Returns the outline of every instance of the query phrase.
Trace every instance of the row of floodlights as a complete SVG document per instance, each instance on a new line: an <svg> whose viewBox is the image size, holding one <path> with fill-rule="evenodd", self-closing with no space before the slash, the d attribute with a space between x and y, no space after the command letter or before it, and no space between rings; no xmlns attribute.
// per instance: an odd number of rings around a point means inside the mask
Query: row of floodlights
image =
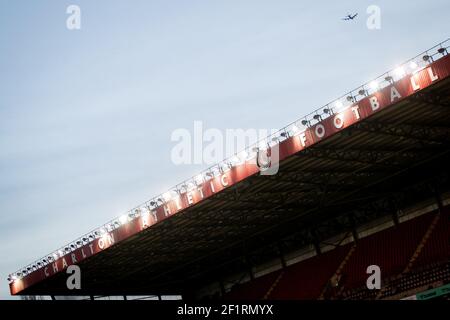
<svg viewBox="0 0 450 320"><path fill-rule="evenodd" d="M8 276L8 281L12 282L55 261L78 248L91 242L107 233L112 231L147 212L152 209L162 205L179 196L182 192L186 192L195 189L210 179L249 159L250 154L246 151L243 151L228 160L211 168L207 172L198 175L192 179L192 182L187 182L181 185L179 189L169 191L149 201L149 207L144 209L136 209L130 213L122 216L108 223L96 230L82 237L63 248L17 272ZM398 80L402 78L407 74L408 70L412 73L416 72L419 67L415 61L411 61L405 66L400 66L393 70L393 75L387 74L383 80L391 84L395 81L394 78ZM343 111L344 105L341 100L337 100L332 107L327 106L322 110L324 114L331 115L335 110L338 112ZM280 131L279 136L272 137L272 141L279 142L281 137L288 138L290 134L285 128ZM259 150L263 150L270 146L266 141L258 143L258 146L251 149L255 155ZM380 82L375 80L369 83L369 87L374 92L380 89ZM351 94L346 97L347 102L354 104L357 100L355 95ZM426 62L432 62L434 61L431 55L426 54L421 58ZM358 92L358 96L368 96L368 91L363 87ZM296 124L291 126L292 134L296 134L301 131ZM304 119L300 122L302 126L306 127L311 125L311 120ZM448 54L446 48L440 48L436 51L443 55ZM312 118L317 121L322 121L322 116L316 113Z"/></svg>
<svg viewBox="0 0 450 320"><path fill-rule="evenodd" d="M52 263L66 255L83 246L92 242L96 239L101 237L110 232L125 224L141 215L141 209L135 209L134 212L124 215L106 224L94 231L85 235L62 248L47 256L38 260L24 268L20 271L15 272L15 273L8 276L7 280L10 282L20 279L30 273L46 266Z"/></svg>
<svg viewBox="0 0 450 320"><path fill-rule="evenodd" d="M398 67L393 70L392 75L388 74L384 77L384 81L388 83L393 84L396 78L398 80L404 77L408 72L412 74L420 70L418 64L414 61L410 61L407 65ZM341 100L336 100L332 106L332 107L327 106L322 110L324 114L330 115L334 113L334 111L340 112L344 109L344 105ZM381 82L377 80L369 82L368 87L374 92L378 91L381 87ZM352 103L356 103L358 97L352 94L345 97L345 101ZM358 91L358 95L364 97L368 96L369 94L368 90L363 87ZM425 55L421 58L426 62L430 62L434 61L431 55ZM304 119L300 122L304 126L310 126L312 120ZM312 118L318 122L322 120L322 115L315 113ZM436 51L443 55L447 54L446 48L440 48ZM293 127L293 131L299 131L295 124Z"/></svg>
<svg viewBox="0 0 450 320"><path fill-rule="evenodd" d="M181 186L180 190L175 190L169 191L154 199L148 202L148 207L134 209L131 213L125 214L90 233L85 235L66 246L56 251L52 254L36 261L32 264L17 272L8 276L8 281L12 282L25 276L30 273L46 266L52 263L65 255L70 253L84 245L89 244L97 238L101 237L108 232L110 232L140 216L149 213L150 210L162 205L179 196L184 191L191 191L210 179L218 175L225 170L223 167L216 167L207 172L199 175L194 178L194 182L189 182ZM228 164L228 169L244 161L248 158L248 153L244 151L239 154L231 158Z"/></svg>
<svg viewBox="0 0 450 320"><path fill-rule="evenodd" d="M183 183L178 189L164 193L161 197L159 197L149 202L152 207L160 205L176 197L182 192L193 190L204 182L230 169L234 166L244 162L249 158L249 152L243 151L220 164L210 168L208 172L198 175L190 182ZM419 66L415 61L411 61L404 66L400 66L393 70L392 75L386 75L384 80L389 83L394 83L395 79L399 80L405 76L408 72L413 73L417 71ZM287 138L291 135L294 135L301 131L297 124L293 124L290 132L285 128L279 131L279 136L274 136L271 140L274 142L279 142L281 138ZM324 114L330 115L335 112L339 112L343 110L345 106L341 100L337 100L331 107L327 106L322 110ZM258 146L251 149L254 155L259 150L264 150L271 145L266 141L258 142ZM380 89L380 82L374 80L367 85L374 92ZM357 96L351 94L346 97L346 101L354 104L357 100ZM369 95L368 90L363 87L358 92L359 96L365 97ZM301 126L306 127L311 126L311 120L304 119L300 121ZM312 118L318 122L322 120L322 115L318 114L314 114ZM433 61L432 56L425 55L421 58L426 62ZM444 48L439 48L437 52L445 55L448 51Z"/></svg>

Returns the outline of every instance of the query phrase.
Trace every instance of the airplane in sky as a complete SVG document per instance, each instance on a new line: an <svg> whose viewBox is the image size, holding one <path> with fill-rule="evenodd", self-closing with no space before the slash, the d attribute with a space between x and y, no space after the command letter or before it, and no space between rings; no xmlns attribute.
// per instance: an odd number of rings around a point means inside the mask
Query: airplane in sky
<svg viewBox="0 0 450 320"><path fill-rule="evenodd" d="M356 13L352 15L350 14L349 14L345 17L341 20L343 20L350 21L348 20L353 20L357 17L358 13Z"/></svg>

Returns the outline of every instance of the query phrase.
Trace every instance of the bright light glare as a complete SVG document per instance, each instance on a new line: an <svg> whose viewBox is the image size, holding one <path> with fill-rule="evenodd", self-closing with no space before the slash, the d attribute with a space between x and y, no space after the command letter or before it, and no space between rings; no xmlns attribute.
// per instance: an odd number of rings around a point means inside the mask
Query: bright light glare
<svg viewBox="0 0 450 320"><path fill-rule="evenodd" d="M197 184L199 184L203 183L203 176L202 174L198 174L194 179Z"/></svg>
<svg viewBox="0 0 450 320"><path fill-rule="evenodd" d="M394 72L396 76L400 78L404 76L405 75L405 71L403 67L399 67L395 69Z"/></svg>
<svg viewBox="0 0 450 320"><path fill-rule="evenodd" d="M259 149L262 150L266 150L268 148L267 143L266 141L261 141L259 144Z"/></svg>
<svg viewBox="0 0 450 320"><path fill-rule="evenodd" d="M370 83L370 87L374 90L377 90L379 88L379 84L375 81L373 81Z"/></svg>

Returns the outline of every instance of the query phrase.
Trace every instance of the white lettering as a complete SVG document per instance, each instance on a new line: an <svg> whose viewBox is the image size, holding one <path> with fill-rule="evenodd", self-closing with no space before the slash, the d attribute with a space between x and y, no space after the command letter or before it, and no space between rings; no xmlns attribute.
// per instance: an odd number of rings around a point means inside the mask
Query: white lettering
<svg viewBox="0 0 450 320"><path fill-rule="evenodd" d="M333 121L333 125L334 123L335 128L339 129L343 127L344 123L343 118L343 114L338 114L334 117Z"/></svg>
<svg viewBox="0 0 450 320"><path fill-rule="evenodd" d="M175 199L175 203L177 207L177 210L181 210L181 202L180 197L178 197Z"/></svg>
<svg viewBox="0 0 450 320"><path fill-rule="evenodd" d="M391 102L393 102L397 97L397 99L401 98L401 96L398 90L393 86L392 88L391 86Z"/></svg>
<svg viewBox="0 0 450 320"><path fill-rule="evenodd" d="M317 124L315 128L315 132L316 136L320 139L325 135L325 127L321 124Z"/></svg>
<svg viewBox="0 0 450 320"><path fill-rule="evenodd" d="M414 91L418 90L420 89L420 85L416 83L416 75L413 75L410 80L411 80L412 87Z"/></svg>
<svg viewBox="0 0 450 320"><path fill-rule="evenodd" d="M169 206L165 206L163 207L165 215L165 216L169 216L171 213L170 207Z"/></svg>
<svg viewBox="0 0 450 320"><path fill-rule="evenodd" d="M171 149L171 158L172 162L176 165L185 164L189 164L191 160L191 139L190 132L185 129L178 129L173 131L171 135L171 142L179 142Z"/></svg>
<svg viewBox="0 0 450 320"><path fill-rule="evenodd" d="M62 261L63 269L67 267L68 265L64 257L63 256Z"/></svg>
<svg viewBox="0 0 450 320"><path fill-rule="evenodd" d="M436 81L437 79L438 81L438 76L434 74L434 73L431 67L427 68L427 71L429 75L432 82Z"/></svg>
<svg viewBox="0 0 450 320"><path fill-rule="evenodd" d="M369 98L370 104L373 111L377 110L380 106L378 100L376 96L373 96Z"/></svg>
<svg viewBox="0 0 450 320"><path fill-rule="evenodd" d="M304 132L303 131L300 135L299 133L299 138L302 145L304 148L306 145L306 137Z"/></svg>

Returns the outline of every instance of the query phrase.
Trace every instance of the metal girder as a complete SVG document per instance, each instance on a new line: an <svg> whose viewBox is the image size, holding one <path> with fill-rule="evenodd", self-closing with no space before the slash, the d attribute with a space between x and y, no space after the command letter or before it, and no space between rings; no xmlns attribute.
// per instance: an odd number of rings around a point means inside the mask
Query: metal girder
<svg viewBox="0 0 450 320"><path fill-rule="evenodd" d="M420 153L427 154L430 153L424 150L419 151L415 150L402 149L395 151L371 150L345 149L317 147L319 148L311 148L305 151L304 155L319 158L345 162L352 162L364 165L368 165L376 167L378 169L390 170L401 167L402 161L394 161L394 159L400 159L405 158L409 160L416 158Z"/></svg>
<svg viewBox="0 0 450 320"><path fill-rule="evenodd" d="M450 107L450 103L444 98L448 98L432 91L428 92L419 92L409 98L413 101L417 101L433 106L437 106L441 107L448 108Z"/></svg>
<svg viewBox="0 0 450 320"><path fill-rule="evenodd" d="M260 201L256 201L251 199L243 199L240 194L239 196L223 193L222 194L218 194L211 200L214 201L220 200L223 201L231 201L235 203L247 204L254 205L260 205L261 203Z"/></svg>
<svg viewBox="0 0 450 320"><path fill-rule="evenodd" d="M378 121L364 121L354 125L352 129L370 133L387 135L419 142L424 145L439 144L448 146L450 143L450 127L439 127L416 124L410 124L386 123Z"/></svg>
<svg viewBox="0 0 450 320"><path fill-rule="evenodd" d="M352 154L344 152L345 150L341 152L336 152L336 150L330 150L315 148L310 148L304 150L296 156L301 157L313 157L313 158L337 161L348 163L350 162L358 164L367 165L373 165L384 168L388 167L387 165L378 163L374 163L372 159L374 155L373 153L369 153L362 151L357 152Z"/></svg>

